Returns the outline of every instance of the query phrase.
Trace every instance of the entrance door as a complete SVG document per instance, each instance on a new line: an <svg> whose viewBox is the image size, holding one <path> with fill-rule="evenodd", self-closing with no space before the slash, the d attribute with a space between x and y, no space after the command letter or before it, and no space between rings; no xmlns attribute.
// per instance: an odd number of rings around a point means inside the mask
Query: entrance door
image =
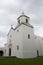
<svg viewBox="0 0 43 65"><path fill-rule="evenodd" d="M11 48L9 48L9 56L11 56Z"/></svg>
<svg viewBox="0 0 43 65"><path fill-rule="evenodd" d="M39 56L39 51L37 49L37 56Z"/></svg>

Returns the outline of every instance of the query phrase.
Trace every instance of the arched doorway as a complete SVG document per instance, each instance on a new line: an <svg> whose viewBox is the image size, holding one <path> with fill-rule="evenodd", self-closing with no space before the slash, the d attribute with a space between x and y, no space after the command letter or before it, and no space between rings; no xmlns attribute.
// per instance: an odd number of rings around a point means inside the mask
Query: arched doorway
<svg viewBox="0 0 43 65"><path fill-rule="evenodd" d="M3 51L1 50L0 52L0 56L3 56Z"/></svg>
<svg viewBox="0 0 43 65"><path fill-rule="evenodd" d="M39 51L37 49L37 56L39 56Z"/></svg>
<svg viewBox="0 0 43 65"><path fill-rule="evenodd" d="M11 48L9 48L9 56L11 56Z"/></svg>
<svg viewBox="0 0 43 65"><path fill-rule="evenodd" d="M9 56L11 56L11 52L12 44L9 44Z"/></svg>

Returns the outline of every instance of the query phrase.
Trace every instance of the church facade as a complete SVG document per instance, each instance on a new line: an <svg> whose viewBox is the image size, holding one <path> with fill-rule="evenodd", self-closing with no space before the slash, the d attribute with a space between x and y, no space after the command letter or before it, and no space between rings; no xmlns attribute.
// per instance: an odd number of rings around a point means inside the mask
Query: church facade
<svg viewBox="0 0 43 65"><path fill-rule="evenodd" d="M34 35L34 28L30 23L30 18L27 16L23 14L21 15L17 18L17 22L18 22L16 27L14 29L12 25L11 28L7 36L7 44L5 44L4 51L4 56L8 56L6 57L11 56L15 56L19 58L34 58L38 56L43 56L43 38L38 36Z"/></svg>

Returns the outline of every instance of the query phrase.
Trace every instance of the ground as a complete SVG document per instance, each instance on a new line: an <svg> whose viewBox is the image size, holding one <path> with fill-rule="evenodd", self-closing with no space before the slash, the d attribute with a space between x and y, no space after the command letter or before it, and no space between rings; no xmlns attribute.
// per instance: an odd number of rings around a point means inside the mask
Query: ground
<svg viewBox="0 0 43 65"><path fill-rule="evenodd" d="M31 59L24 59L12 58L6 58L0 57L0 65L43 65L43 57L39 57Z"/></svg>

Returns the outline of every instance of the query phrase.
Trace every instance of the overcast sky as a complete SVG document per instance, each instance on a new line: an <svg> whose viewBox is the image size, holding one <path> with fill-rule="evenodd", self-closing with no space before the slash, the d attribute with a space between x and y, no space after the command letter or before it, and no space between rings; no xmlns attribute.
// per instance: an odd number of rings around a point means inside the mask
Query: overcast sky
<svg viewBox="0 0 43 65"><path fill-rule="evenodd" d="M0 0L0 47L4 45L7 41L7 34L10 28L10 25L16 26L17 22L17 18L20 14L21 16L22 11L24 11L26 15L28 15L30 17L30 21L31 23L35 28L34 27L34 32L35 34L43 37L43 0Z"/></svg>

